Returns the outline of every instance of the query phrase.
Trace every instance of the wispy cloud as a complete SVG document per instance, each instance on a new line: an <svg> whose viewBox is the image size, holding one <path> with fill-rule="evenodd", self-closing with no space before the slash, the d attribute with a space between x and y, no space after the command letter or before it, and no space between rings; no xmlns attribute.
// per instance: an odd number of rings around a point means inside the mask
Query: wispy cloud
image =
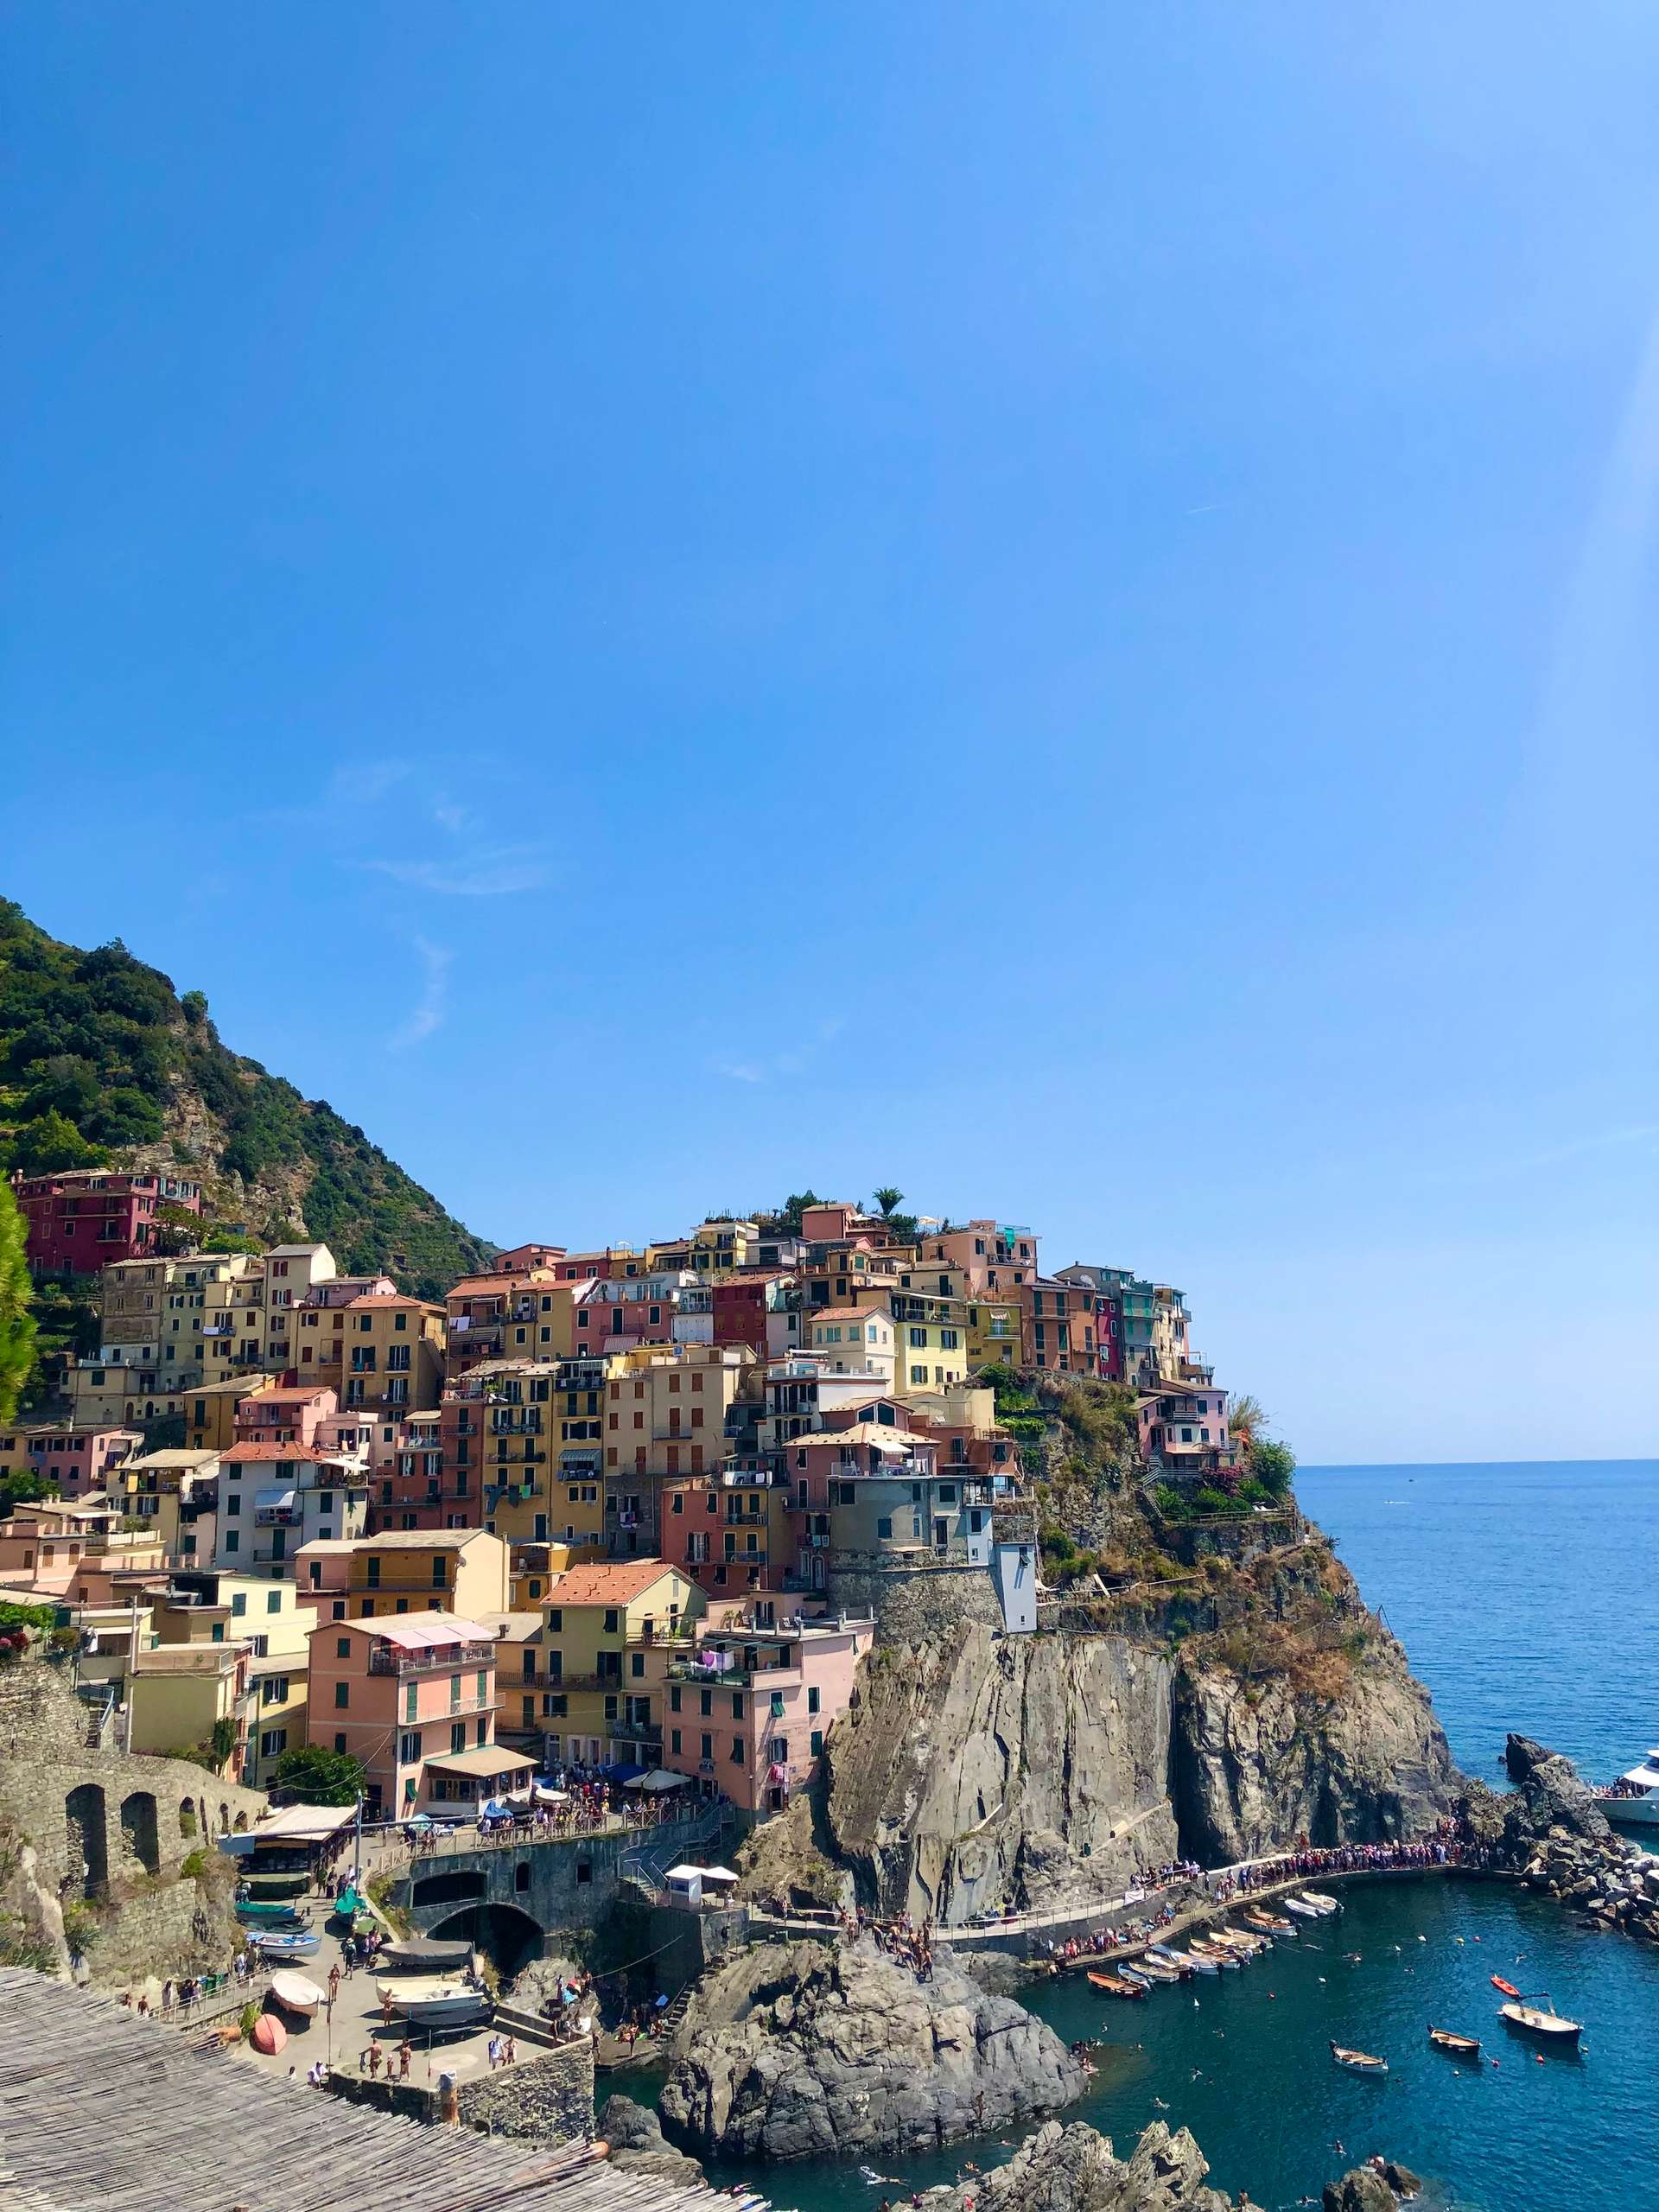
<svg viewBox="0 0 1659 2212"><path fill-rule="evenodd" d="M550 880L551 856L537 846L520 845L462 849L448 856L433 855L415 859L370 859L362 864L391 880L434 894L461 897L489 897L507 895L540 888Z"/></svg>
<svg viewBox="0 0 1659 2212"><path fill-rule="evenodd" d="M454 955L450 950L435 944L421 936L412 941L424 967L424 986L419 1001L404 1024L387 1039L390 1050L406 1051L425 1040L442 1026L447 1015L448 972Z"/></svg>
<svg viewBox="0 0 1659 2212"><path fill-rule="evenodd" d="M711 1071L728 1079L753 1085L804 1074L823 1049L845 1028L845 1018L835 1015L820 1021L803 1043L786 1052L759 1059L710 1062Z"/></svg>

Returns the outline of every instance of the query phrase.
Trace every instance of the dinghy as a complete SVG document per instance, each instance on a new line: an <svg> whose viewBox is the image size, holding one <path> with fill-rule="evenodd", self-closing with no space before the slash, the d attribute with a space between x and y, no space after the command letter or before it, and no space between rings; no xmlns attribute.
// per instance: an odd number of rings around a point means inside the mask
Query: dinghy
<svg viewBox="0 0 1659 2212"><path fill-rule="evenodd" d="M1318 1920L1325 1916L1318 1909L1297 1897L1290 1896L1282 1899L1288 1912L1302 1920Z"/></svg>
<svg viewBox="0 0 1659 2212"><path fill-rule="evenodd" d="M374 1961L379 1970L441 1975L458 1973L472 1965L474 1946L467 1940L408 1938L391 1941L381 1947Z"/></svg>
<svg viewBox="0 0 1659 2212"><path fill-rule="evenodd" d="M1328 1917L1339 1913L1342 1909L1339 1900L1327 1894L1316 1891L1300 1892L1303 1903L1311 1905L1320 1916Z"/></svg>
<svg viewBox="0 0 1659 2212"><path fill-rule="evenodd" d="M1522 1993L1513 1984L1495 1973L1490 1978L1492 1986L1506 1997L1517 2001L1522 1999Z"/></svg>
<svg viewBox="0 0 1659 2212"><path fill-rule="evenodd" d="M1376 2077L1386 2076L1389 2070L1388 2062L1383 2058L1351 2048L1342 2046L1332 2041L1330 2045L1332 2056L1338 2065L1347 2070Z"/></svg>
<svg viewBox="0 0 1659 2212"><path fill-rule="evenodd" d="M1481 2050L1480 2039L1432 2027L1428 2029L1428 2039L1433 2047L1450 2055L1468 2058L1478 2058Z"/></svg>
<svg viewBox="0 0 1659 2212"><path fill-rule="evenodd" d="M433 1979L378 1983L377 1991L381 1999L414 2024L434 2026L461 2025L487 2017L491 2005L486 1992L458 1980Z"/></svg>
<svg viewBox="0 0 1659 2212"><path fill-rule="evenodd" d="M294 1931L259 1930L252 1937L262 1955L269 1961L309 1958L316 1955L321 1948L321 1937L315 1930L303 1929Z"/></svg>
<svg viewBox="0 0 1659 2212"><path fill-rule="evenodd" d="M1144 1983L1128 1981L1115 1974L1090 1970L1086 1978L1091 1985L1116 1998L1141 1999L1148 1997L1149 1991Z"/></svg>
<svg viewBox="0 0 1659 2212"><path fill-rule="evenodd" d="M290 1970L277 1970L271 1974L270 1996L288 2012L312 2018L325 2000L325 1992L304 1975Z"/></svg>

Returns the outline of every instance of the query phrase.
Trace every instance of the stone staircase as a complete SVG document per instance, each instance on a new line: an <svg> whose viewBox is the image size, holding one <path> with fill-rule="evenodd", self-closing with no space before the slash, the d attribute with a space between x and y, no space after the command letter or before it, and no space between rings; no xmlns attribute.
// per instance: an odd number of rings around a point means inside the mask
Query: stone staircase
<svg viewBox="0 0 1659 2212"><path fill-rule="evenodd" d="M512 2037L518 2043L548 2049L570 2049L578 2039L557 2037L551 2023L530 2009L505 2001L496 2004L491 2025L495 2033Z"/></svg>

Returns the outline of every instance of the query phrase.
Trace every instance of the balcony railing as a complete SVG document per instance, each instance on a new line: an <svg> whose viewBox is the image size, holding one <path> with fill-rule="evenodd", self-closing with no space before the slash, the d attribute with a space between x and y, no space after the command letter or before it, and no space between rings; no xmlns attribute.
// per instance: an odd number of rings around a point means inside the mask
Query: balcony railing
<svg viewBox="0 0 1659 2212"><path fill-rule="evenodd" d="M285 1528L302 1526L303 1516L302 1510L296 1506L285 1507L261 1507L255 1510L255 1526L264 1528L282 1527Z"/></svg>
<svg viewBox="0 0 1659 2212"><path fill-rule="evenodd" d="M371 1649L368 1669L371 1675L429 1675L452 1673L494 1662L495 1645L468 1643L448 1646L440 1650L414 1650L385 1644Z"/></svg>

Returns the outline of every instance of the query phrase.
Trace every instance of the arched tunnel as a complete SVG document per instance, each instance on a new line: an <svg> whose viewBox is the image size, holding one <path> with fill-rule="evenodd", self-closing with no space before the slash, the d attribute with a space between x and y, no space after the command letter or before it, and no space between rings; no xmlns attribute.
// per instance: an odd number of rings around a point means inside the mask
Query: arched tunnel
<svg viewBox="0 0 1659 2212"><path fill-rule="evenodd" d="M516 1975L529 1961L543 1955L544 1934L537 1921L515 1906L479 1899L440 1921L429 1932L435 1937L466 1938L491 1960L504 1980Z"/></svg>

